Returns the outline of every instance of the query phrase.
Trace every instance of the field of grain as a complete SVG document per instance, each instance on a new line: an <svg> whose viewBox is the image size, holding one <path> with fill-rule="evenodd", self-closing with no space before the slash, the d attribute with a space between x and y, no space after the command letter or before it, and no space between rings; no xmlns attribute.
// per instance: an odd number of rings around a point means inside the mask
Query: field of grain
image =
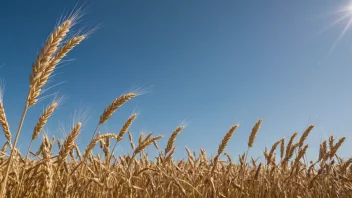
<svg viewBox="0 0 352 198"><path fill-rule="evenodd" d="M311 124L302 134L294 133L287 141L283 138L279 140L268 150L263 153L265 161L259 162L247 155L249 149L255 145L255 138L263 121L259 119L249 131L248 146L247 152L235 159L231 159L230 155L224 151L229 141L239 126L238 123L225 132L223 139L219 144L217 154L213 157L207 156L206 150L192 151L185 147L188 154L188 160L174 160L173 156L176 150L174 143L185 126L180 126L168 137L167 146L163 148L158 147L158 141L164 137L150 134L133 138L128 128L133 124L136 114L130 115L117 134L101 134L99 129L121 106L140 94L135 92L126 93L116 98L102 113L89 145L85 148L76 144L75 140L80 134L81 122L75 123L71 131L63 142L41 133L45 125L60 103L58 99L53 100L38 119L26 154L22 155L16 147L23 123L26 117L26 112L31 110L37 104L44 86L52 75L56 67L69 52L87 38L89 32L83 34L70 32L72 28L78 21L78 15L73 15L62 22L50 35L44 46L33 63L29 81L30 87L19 126L11 126L16 131L11 131L5 112L6 108L3 104L2 90L0 90L0 122L6 139L1 150L0 163L1 197L184 197L318 197L352 197L352 159L343 159L335 154L346 138L336 139L332 136L327 140L320 143L319 157L317 161L307 161L306 152L309 147L304 141L315 126ZM123 138L128 138L134 153L127 155L113 155L117 144ZM32 141L43 135L43 141L38 152L31 150ZM155 147L159 154L156 158L149 157L145 150L148 147ZM103 157L92 152L98 145L104 153ZM58 145L59 151L53 154L52 149L54 144Z"/></svg>

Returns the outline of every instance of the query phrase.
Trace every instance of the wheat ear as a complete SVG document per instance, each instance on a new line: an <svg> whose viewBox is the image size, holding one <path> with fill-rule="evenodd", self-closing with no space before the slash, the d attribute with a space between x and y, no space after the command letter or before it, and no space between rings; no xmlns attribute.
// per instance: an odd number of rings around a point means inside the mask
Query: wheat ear
<svg viewBox="0 0 352 198"><path fill-rule="evenodd" d="M32 140L36 139L36 138L45 125L47 121L52 114L56 108L58 104L57 102L53 102L43 113L40 117L33 131L32 138Z"/></svg>
<svg viewBox="0 0 352 198"><path fill-rule="evenodd" d="M319 156L318 161L319 161L324 158L324 157L327 153L327 144L326 140L320 144Z"/></svg>
<svg viewBox="0 0 352 198"><path fill-rule="evenodd" d="M295 138L298 134L298 132L295 132L290 138L289 142L286 148L285 154L285 158L286 156L287 158L290 153L293 142Z"/></svg>
<svg viewBox="0 0 352 198"><path fill-rule="evenodd" d="M133 97L137 96L137 94L132 92L121 96L117 98L105 109L103 113L100 117L99 125L100 125L106 122L114 113L117 110L126 102L133 98Z"/></svg>
<svg viewBox="0 0 352 198"><path fill-rule="evenodd" d="M65 140L60 151L59 150L58 159L58 168L66 158L69 152L74 148L75 144L74 142L75 140L78 136L80 132L81 127L81 123L79 121L73 128L71 132Z"/></svg>
<svg viewBox="0 0 352 198"><path fill-rule="evenodd" d="M192 161L194 160L192 153L186 145L185 148L185 149L188 155L189 160L193 160Z"/></svg>
<svg viewBox="0 0 352 198"><path fill-rule="evenodd" d="M32 66L32 73L30 76L30 85L34 85L35 81L39 79L44 69L48 64L54 54L57 50L57 49L61 42L66 36L73 24L71 20L67 20L61 25L54 30L50 35L45 45L41 51L41 53L37 56L36 61Z"/></svg>
<svg viewBox="0 0 352 198"><path fill-rule="evenodd" d="M130 126L131 126L133 122L136 117L136 114L132 114L124 124L121 129L119 133L116 138L116 141L111 152L113 154L115 150L116 146L119 141L121 141L122 138L128 130ZM109 160L110 162L111 158L111 156Z"/></svg>
<svg viewBox="0 0 352 198"><path fill-rule="evenodd" d="M259 119L256 124L255 124L249 137L248 146L249 148L252 147L257 133L258 132L260 127L262 123L262 119Z"/></svg>
<svg viewBox="0 0 352 198"><path fill-rule="evenodd" d="M285 157L282 162L283 165L287 165L286 164L292 157L294 153L294 151L298 146L299 148L299 143L295 143L297 144L292 145L290 149L286 154Z"/></svg>
<svg viewBox="0 0 352 198"><path fill-rule="evenodd" d="M314 128L314 125L310 125L304 132L301 137L299 141L299 145L300 149L302 147L304 142L313 128Z"/></svg>
<svg viewBox="0 0 352 198"><path fill-rule="evenodd" d="M128 131L128 135L131 147L134 151L135 147L135 146L133 142L133 138L131 133L132 132Z"/></svg>
<svg viewBox="0 0 352 198"><path fill-rule="evenodd" d="M239 124L235 124L237 125L232 126L228 132L227 132L222 141L220 145L219 146L218 151L218 155L219 155L223 152L227 145L230 139L235 131L239 126Z"/></svg>
<svg viewBox="0 0 352 198"><path fill-rule="evenodd" d="M48 63L46 67L42 68L41 75L35 80L33 85L30 86L30 90L28 96L27 103L28 107L30 107L34 105L37 101L37 99L41 92L42 87L45 85L52 74L57 65L62 59L64 57L76 46L83 40L86 39L84 35L76 37L75 37L63 45L58 51L53 59Z"/></svg>
<svg viewBox="0 0 352 198"><path fill-rule="evenodd" d="M3 104L1 96L1 92L0 94L0 123L1 125L5 136L9 143L10 141L11 143L11 134L9 124L6 118L5 110Z"/></svg>
<svg viewBox="0 0 352 198"><path fill-rule="evenodd" d="M184 126L181 126L177 128L172 134L167 143L167 145L164 152L165 152L164 154L166 155L172 148L175 140L176 138L179 134L184 128Z"/></svg>
<svg viewBox="0 0 352 198"><path fill-rule="evenodd" d="M144 136L144 134L145 133L141 132L139 137L138 140L138 144L141 144L143 140Z"/></svg>
<svg viewBox="0 0 352 198"><path fill-rule="evenodd" d="M155 141L160 139L164 137L162 136L157 136L153 138L150 139L150 137L149 139L147 135L147 138L140 144L138 146L134 151L133 156L134 156L139 153L141 152L147 147Z"/></svg>
<svg viewBox="0 0 352 198"><path fill-rule="evenodd" d="M282 143L282 142L284 138L281 139L273 144L273 145L269 153L268 158L271 159L272 159L274 152L279 144Z"/></svg>
<svg viewBox="0 0 352 198"><path fill-rule="evenodd" d="M29 144L25 158L27 160L28 155L30 151L33 141L38 136L45 125L47 121L54 111L58 105L58 104L55 100L43 113L40 117L33 131L32 138ZM44 137L44 140L48 139L47 138L46 134ZM26 161L24 166L28 165L27 164L27 161ZM46 147L47 149L49 145L47 143ZM21 178L21 180L23 176L22 174ZM45 147L41 148L44 149L44 148ZM37 151L40 152L40 151L41 150ZM44 144L43 146L45 146ZM43 154L44 156L44 153Z"/></svg>
<svg viewBox="0 0 352 198"><path fill-rule="evenodd" d="M136 114L132 114L124 124L119 133L117 137L117 140L115 141L120 141L125 134L128 130L132 124L135 119L137 115Z"/></svg>
<svg viewBox="0 0 352 198"><path fill-rule="evenodd" d="M335 155L337 151L343 143L345 141L346 137L343 137L340 139L339 140L336 144L335 147L334 145L330 152L330 156L329 157L331 158Z"/></svg>
<svg viewBox="0 0 352 198"><path fill-rule="evenodd" d="M332 134L329 138L329 147L331 151L334 146L334 140L335 140L333 135Z"/></svg>
<svg viewBox="0 0 352 198"><path fill-rule="evenodd" d="M295 159L294 164L293 168L294 167L296 167L298 169L299 164L300 160L304 155L305 154L308 147L308 145L306 145L301 149L300 150L298 154Z"/></svg>
<svg viewBox="0 0 352 198"><path fill-rule="evenodd" d="M138 93L132 92L129 93L125 94L115 99L104 111L100 117L99 122L92 136L92 139L93 141L96 136L96 134L100 126L101 125L107 121L122 105L128 101L138 95L136 94Z"/></svg>
<svg viewBox="0 0 352 198"><path fill-rule="evenodd" d="M285 149L285 138L282 138L281 144L280 147L280 157L282 160L284 155Z"/></svg>
<svg viewBox="0 0 352 198"><path fill-rule="evenodd" d="M103 134L96 136L93 140L92 139L90 143L85 150L83 156L84 162L87 159L90 152L95 147L98 142L104 139L109 138L115 138L116 140L117 136L116 134Z"/></svg>
<svg viewBox="0 0 352 198"><path fill-rule="evenodd" d="M214 174L215 169L218 161L219 157L226 147L233 134L235 131L239 126L239 124L235 124L237 125L232 126L228 132L227 132L218 148L218 154L214 157L214 161L212 169L211 174Z"/></svg>

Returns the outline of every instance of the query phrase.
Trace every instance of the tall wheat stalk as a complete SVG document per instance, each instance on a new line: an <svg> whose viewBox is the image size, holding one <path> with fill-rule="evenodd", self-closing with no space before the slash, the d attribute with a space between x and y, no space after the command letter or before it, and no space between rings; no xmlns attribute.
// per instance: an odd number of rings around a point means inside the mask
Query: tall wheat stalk
<svg viewBox="0 0 352 198"><path fill-rule="evenodd" d="M65 38L70 29L74 24L79 15L75 14L65 21L53 31L50 35L41 52L37 57L35 62L32 67L32 73L30 76L30 87L27 98L17 131L15 137L13 145L8 162L4 179L2 183L1 192L2 197L5 192L8 178L9 170L12 164L13 157L14 153L24 120L28 109L34 105L38 102L38 98L44 85L45 85L52 74L56 66L67 54L70 51L84 39L85 35L77 37L79 39L74 38L66 43L60 48L59 47L62 42Z"/></svg>

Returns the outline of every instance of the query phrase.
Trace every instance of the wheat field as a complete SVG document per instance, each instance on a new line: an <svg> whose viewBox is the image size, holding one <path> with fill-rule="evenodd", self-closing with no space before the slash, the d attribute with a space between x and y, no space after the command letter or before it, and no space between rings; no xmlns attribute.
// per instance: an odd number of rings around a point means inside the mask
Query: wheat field
<svg viewBox="0 0 352 198"><path fill-rule="evenodd" d="M136 118L136 114L130 115L117 134L108 134L100 131L100 127L123 105L140 94L134 91L119 96L102 112L90 142L85 148L76 144L76 139L80 134L81 122L75 123L67 137L63 141L41 134L45 125L60 104L60 99L54 99L47 107L39 118L33 132L26 154L22 155L17 148L17 143L26 114L41 100L42 90L60 62L70 51L88 37L89 32L80 34L80 32L72 33L72 28L78 21L78 15L74 14L65 20L52 32L32 65L32 72L29 79L29 89L21 119L18 126L10 127L6 117L3 94L0 89L0 123L6 138L1 149L0 163L1 197L140 197L229 197L233 198L242 197L325 197L333 198L338 197L352 197L352 159L342 159L336 153L346 138L336 139L332 136L327 140L320 143L319 157L317 161L307 161L306 152L310 145L304 143L315 125L311 125L300 135L296 132L287 141L282 137L268 149L263 154L265 160L259 162L248 155L248 151L255 145L255 139L262 123L261 119L256 122L252 129L248 129L248 145L247 152L235 159L231 159L230 155L224 151L229 141L239 126L238 123L225 132L223 139L219 144L218 150L215 156L208 156L205 150L192 151L185 147L188 154L188 160L174 160L173 156L176 151L174 144L178 135L182 132L185 126L180 126L171 133L165 148L159 148L158 143L163 137L149 134L133 139L132 133L128 130ZM124 138L128 138L133 152L125 155L114 155L116 145ZM31 145L34 140L42 136L43 140L38 151L32 151ZM146 151L147 147L155 147L159 154L157 157L149 157ZM99 145L102 150L102 155L92 153ZM53 153L52 148L56 143L59 149L57 153Z"/></svg>

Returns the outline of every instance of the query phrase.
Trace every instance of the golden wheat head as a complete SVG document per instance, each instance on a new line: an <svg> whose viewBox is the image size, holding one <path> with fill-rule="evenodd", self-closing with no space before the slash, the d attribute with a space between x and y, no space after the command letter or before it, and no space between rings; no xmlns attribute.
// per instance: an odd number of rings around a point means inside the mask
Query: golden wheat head
<svg viewBox="0 0 352 198"><path fill-rule="evenodd" d="M262 119L259 119L256 124L255 124L249 137L248 146L248 147L252 147L257 133L258 132L260 127L262 123Z"/></svg>

